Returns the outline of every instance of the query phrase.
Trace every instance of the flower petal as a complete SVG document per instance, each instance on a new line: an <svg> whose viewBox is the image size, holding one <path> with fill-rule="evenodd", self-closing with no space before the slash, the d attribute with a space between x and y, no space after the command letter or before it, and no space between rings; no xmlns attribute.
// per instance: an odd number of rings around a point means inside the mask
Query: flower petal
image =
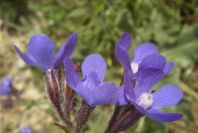
<svg viewBox="0 0 198 133"><path fill-rule="evenodd" d="M116 58L121 65L126 69L130 69L130 57L128 53L128 49L129 49L132 43L132 39L130 33L124 32L126 33L123 33L119 39L119 40L115 47L115 54Z"/></svg>
<svg viewBox="0 0 198 133"><path fill-rule="evenodd" d="M46 70L51 67L54 62L54 49L55 45L53 41L46 35L42 34L38 34L33 36L32 36L30 40L28 45L28 49L27 56L36 64L40 66L45 70Z"/></svg>
<svg viewBox="0 0 198 133"><path fill-rule="evenodd" d="M115 56L119 63L126 69L130 70L131 69L130 66L130 57L127 50L120 46L121 45L116 45L115 48Z"/></svg>
<svg viewBox="0 0 198 133"><path fill-rule="evenodd" d="M104 82L100 84L99 85L95 90L93 90L94 101L92 105L96 106L97 105L111 104L115 104L117 102L119 94L118 89L114 83L110 82Z"/></svg>
<svg viewBox="0 0 198 133"><path fill-rule="evenodd" d="M128 101L126 98L125 93L124 85L123 85L118 88L119 96L118 101L117 99L116 105L122 106L120 105L125 105L129 102Z"/></svg>
<svg viewBox="0 0 198 133"><path fill-rule="evenodd" d="M63 64L63 61L65 57L70 57L76 46L77 42L77 33L73 32L75 33L73 33L68 37L67 41L59 50L56 56L56 60L54 64L54 68L58 68L59 66Z"/></svg>
<svg viewBox="0 0 198 133"><path fill-rule="evenodd" d="M166 85L164 86L158 90L153 94L153 98L154 102L152 107L155 108L162 108L170 106L175 105L180 101L183 95L182 91L178 88L176 86L170 85Z"/></svg>
<svg viewBox="0 0 198 133"><path fill-rule="evenodd" d="M150 110L146 110L137 104L133 101L131 101L131 105L132 104L141 112L152 119L153 119L159 122L172 122L178 120L182 118L182 114L174 113L172 113L161 111L160 110L151 108Z"/></svg>
<svg viewBox="0 0 198 133"><path fill-rule="evenodd" d="M147 56L153 54L159 54L158 50L155 46L154 44L147 42L145 43L143 43L138 46L134 52L134 57L133 62L135 62L140 63L142 60L143 59Z"/></svg>
<svg viewBox="0 0 198 133"><path fill-rule="evenodd" d="M160 122L171 122L176 121L182 118L182 115L177 113L170 113L154 109L151 109L151 111L150 109L146 115L150 117L150 118Z"/></svg>
<svg viewBox="0 0 198 133"><path fill-rule="evenodd" d="M133 83L134 80L130 77L132 77L130 71L125 70L124 75L123 81L123 85L119 87L119 98L117 104L118 105L124 105L128 103L130 102L128 101L135 101L136 99L136 98L133 86L134 84L133 85L134 81Z"/></svg>
<svg viewBox="0 0 198 133"><path fill-rule="evenodd" d="M7 76L3 79L3 83L8 86L12 84L12 81L11 77Z"/></svg>
<svg viewBox="0 0 198 133"><path fill-rule="evenodd" d="M119 39L118 43L116 44L119 45L124 49L127 51L130 47L132 43L132 41L131 34L126 32L124 32Z"/></svg>
<svg viewBox="0 0 198 133"><path fill-rule="evenodd" d="M164 68L166 64L166 59L162 56L159 54L151 54L153 55L149 55L145 57L139 65L139 69L144 69L153 68L160 69L160 70L164 69Z"/></svg>
<svg viewBox="0 0 198 133"><path fill-rule="evenodd" d="M80 78L77 72L76 71L74 66L72 62L69 58L66 58L64 63L65 69L65 73L67 82L72 89L75 89L76 88L78 83L80 82Z"/></svg>
<svg viewBox="0 0 198 133"><path fill-rule="evenodd" d="M0 83L0 94L5 95L9 94L9 93L11 89L10 87L6 87L1 84L3 83Z"/></svg>
<svg viewBox="0 0 198 133"><path fill-rule="evenodd" d="M78 84L75 90L86 102L88 104L91 106L101 105L106 104L115 104L117 102L119 93L118 94L118 89L114 83L108 82L104 82L97 85L95 83L94 79L92 79L93 77L93 75L89 75L82 81Z"/></svg>
<svg viewBox="0 0 198 133"><path fill-rule="evenodd" d="M14 46L15 50L20 57L20 59L21 57L23 61L27 64L34 65L35 66L36 65L31 59L21 52L19 48L18 47L14 45L13 48Z"/></svg>
<svg viewBox="0 0 198 133"><path fill-rule="evenodd" d="M170 73L174 66L174 63L170 62L166 63L166 67L165 65L163 72L164 70L165 75L166 74Z"/></svg>
<svg viewBox="0 0 198 133"><path fill-rule="evenodd" d="M86 101L86 103L90 105L91 106L93 106L94 102L94 90L98 89L97 88L97 86L96 86L94 81L91 77L87 76L84 80L79 82L78 84L74 89L77 93L79 95Z"/></svg>
<svg viewBox="0 0 198 133"><path fill-rule="evenodd" d="M129 77L127 76L127 72L124 77L124 83L125 95L127 99L131 101L135 101L136 99L135 90L134 92L135 86L135 81L134 81Z"/></svg>
<svg viewBox="0 0 198 133"><path fill-rule="evenodd" d="M97 72L90 72L88 76L90 78L93 80L95 85L97 85L101 83L101 82L97 74L95 73ZM86 77L85 78L86 80Z"/></svg>
<svg viewBox="0 0 198 133"><path fill-rule="evenodd" d="M101 55L97 54L93 54L88 56L87 56L82 65L82 72L84 77L85 77L91 73L91 72L95 72L100 80L101 81L103 81L106 71L106 64L104 59Z"/></svg>
<svg viewBox="0 0 198 133"><path fill-rule="evenodd" d="M162 70L154 69L145 69L147 70L143 70L139 72L137 76L136 81L135 93L138 98L139 96L140 95L145 92L150 92L152 88L164 75L163 71Z"/></svg>

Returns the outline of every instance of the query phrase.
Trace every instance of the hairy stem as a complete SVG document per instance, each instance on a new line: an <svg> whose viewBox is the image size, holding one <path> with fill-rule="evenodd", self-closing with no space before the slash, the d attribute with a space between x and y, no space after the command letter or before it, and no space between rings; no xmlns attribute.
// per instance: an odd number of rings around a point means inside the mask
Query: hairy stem
<svg viewBox="0 0 198 133"><path fill-rule="evenodd" d="M95 107L92 107L86 104L85 101L82 101L81 106L77 113L76 118L75 128L74 129L74 133L80 133L83 126L88 120L89 117L91 113Z"/></svg>
<svg viewBox="0 0 198 133"><path fill-rule="evenodd" d="M105 131L104 133L117 133L121 131L123 131L134 125L139 119L140 117L141 119L142 114L143 113L141 113L132 105L128 104L128 105L121 106L117 106L115 109L108 126Z"/></svg>

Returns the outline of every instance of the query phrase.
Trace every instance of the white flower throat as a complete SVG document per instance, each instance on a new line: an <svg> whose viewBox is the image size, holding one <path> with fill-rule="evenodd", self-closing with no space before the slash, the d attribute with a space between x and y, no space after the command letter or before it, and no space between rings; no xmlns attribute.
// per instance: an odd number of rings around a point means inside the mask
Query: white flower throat
<svg viewBox="0 0 198 133"><path fill-rule="evenodd" d="M145 93L143 93L139 96L138 101L137 99L138 105L139 105L146 109L150 109L152 107L153 101L153 97L151 93L143 92Z"/></svg>
<svg viewBox="0 0 198 133"><path fill-rule="evenodd" d="M134 74L137 73L139 65L138 63L133 62L132 64L131 62L131 67L132 71Z"/></svg>

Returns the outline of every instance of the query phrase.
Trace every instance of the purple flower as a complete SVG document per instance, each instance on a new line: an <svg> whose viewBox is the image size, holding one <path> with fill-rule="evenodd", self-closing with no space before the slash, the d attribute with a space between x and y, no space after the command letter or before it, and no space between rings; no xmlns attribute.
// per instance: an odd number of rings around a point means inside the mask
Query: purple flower
<svg viewBox="0 0 198 133"><path fill-rule="evenodd" d="M138 46L134 52L134 57L132 62L128 53L128 49L130 48L132 42L131 35L128 33L123 33L115 47L115 54L116 58L120 64L124 67L125 71L126 71L132 74L130 75L135 75L140 71L144 69L151 68L158 68L162 69L165 74L168 74L172 69L174 65L172 62L166 62L165 58L161 55L160 54L154 44L147 42L143 43ZM165 62L165 66L164 64Z"/></svg>
<svg viewBox="0 0 198 133"><path fill-rule="evenodd" d="M128 33L123 33L115 47L115 54L116 58L121 65L123 66L124 70L124 74L128 73L129 76L128 77L135 82L137 77L138 77L142 70L143 71L150 68L153 68L162 70L163 75L157 78L161 78L170 72L174 66L175 65L171 62L166 62L166 58L161 55L160 54L158 50L155 46L154 44L148 42L140 44L136 49L134 52L134 57L132 61L128 53L128 49L130 48L132 42L131 35ZM127 100L125 99L124 90L124 84L119 88L120 94L118 102L119 105L123 105L127 103Z"/></svg>
<svg viewBox="0 0 198 133"><path fill-rule="evenodd" d="M28 127L23 127L25 128L21 128L21 133L32 133L32 131L33 133L32 128Z"/></svg>
<svg viewBox="0 0 198 133"><path fill-rule="evenodd" d="M11 92L12 88L12 81L11 77L5 77L0 83L0 94L5 95L7 95Z"/></svg>
<svg viewBox="0 0 198 133"><path fill-rule="evenodd" d="M32 36L28 44L28 51L26 55L21 52L18 47L14 46L15 49L18 54L23 60L26 64L29 64L37 67L43 71L45 72L46 70L51 68L55 68L55 69L61 66L65 57L69 57L75 49L77 41L77 35L76 33L72 33L67 40L67 42L61 47L56 55L56 57L54 52L55 46L54 42L46 35L44 34L39 34Z"/></svg>
<svg viewBox="0 0 198 133"><path fill-rule="evenodd" d="M83 77L82 80L81 80L74 67L71 60L70 59L66 59L65 64L65 71L66 79L71 88L79 94L86 102L88 105L93 106L105 104L115 104L118 98L118 89L114 83L110 82L103 82L106 70L106 65L105 61L101 55L97 54L92 54L92 55L87 56L82 65L82 73Z"/></svg>
<svg viewBox="0 0 198 133"><path fill-rule="evenodd" d="M146 43L140 44L137 48L134 53L134 58L131 62L128 52L127 52L131 44L131 37L129 33L124 33L120 38L118 43L115 48L115 53L116 57L119 62L124 68L125 72L124 73L124 83L119 89L119 96L118 105L123 105L129 102L135 106L139 111L151 118L157 121L162 122L170 122L175 121L182 118L182 114L172 113L168 113L161 110L162 108L174 105L178 103L182 99L183 94L176 86L170 85L166 85L159 89L157 92L153 93L151 91L154 85L167 74L172 70L174 64L170 62L166 62L166 59L161 55L159 53L157 49L154 45L150 43Z"/></svg>
<svg viewBox="0 0 198 133"><path fill-rule="evenodd" d="M162 111L161 108L170 107L168 106L176 105L181 99L183 95L183 93L175 86L169 84L162 87L160 89L153 93L151 91L153 87L160 79L164 74L162 70L158 69L149 68L140 72L140 73L136 79L136 83L135 87L132 86L134 86L131 81L127 76L127 73L125 76L127 77L124 79L125 89L125 94L128 101L132 104L140 111L144 114L153 119L160 122L170 122L178 120L182 118L182 115L177 113L170 113Z"/></svg>

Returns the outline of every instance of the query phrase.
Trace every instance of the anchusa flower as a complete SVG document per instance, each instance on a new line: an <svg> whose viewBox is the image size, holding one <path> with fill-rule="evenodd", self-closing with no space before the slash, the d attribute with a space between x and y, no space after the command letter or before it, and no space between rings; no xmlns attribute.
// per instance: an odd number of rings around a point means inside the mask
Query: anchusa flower
<svg viewBox="0 0 198 133"><path fill-rule="evenodd" d="M147 42L140 44L134 52L134 57L132 62L128 53L128 49L129 49L132 43L132 39L130 34L128 33L123 33L115 47L115 54L116 58L121 65L122 65L125 70L131 74L131 76L135 75L140 71L143 69L149 68L150 67L154 68L155 67L163 69L163 71L166 75L167 74L170 72L174 65L172 62L164 62L165 58L161 55L160 54L158 50L155 46L155 45L149 42ZM165 63L165 67L163 64L161 64L157 62L162 60L163 61L162 63Z"/></svg>
<svg viewBox="0 0 198 133"><path fill-rule="evenodd" d="M130 34L128 33L123 33L115 47L115 54L116 58L121 65L123 66L125 75L127 72L132 81L136 81L135 80L139 73L145 69L152 68L157 68L162 70L164 74L165 75L169 73L172 69L174 66L175 65L171 62L166 62L166 60L159 52L155 45L149 42L146 42L139 45L134 52L134 57L131 61L129 54L128 55L128 50L130 47L132 43L132 39ZM120 99L119 104L125 104L127 103L123 100L125 99Z"/></svg>
<svg viewBox="0 0 198 133"><path fill-rule="evenodd" d="M139 45L134 52L134 57L132 62L128 53L128 49L130 48L132 41L131 35L128 33L123 33L115 47L115 54L116 58L121 65L123 66L124 70L124 76L127 72L129 76L128 76L132 81L135 84L136 79L140 73L146 69L151 68L161 69L163 73L163 76L158 76L154 78L161 78L170 72L174 66L175 65L171 62L166 62L166 60L159 52L155 45L149 42L146 42ZM127 102L124 96L122 98L121 96L118 102L119 105L123 105L127 103ZM120 88L120 93L123 93L120 95L124 95L124 83Z"/></svg>
<svg viewBox="0 0 198 133"><path fill-rule="evenodd" d="M13 87L12 86L12 81L11 77L5 77L0 83L0 94L5 95L7 95L11 92Z"/></svg>
<svg viewBox="0 0 198 133"><path fill-rule="evenodd" d="M61 47L56 55L56 57L54 52L55 46L54 42L48 36L44 34L39 34L32 36L28 44L28 51L26 55L21 52L18 47L14 46L15 49L17 53L23 60L26 64L29 64L35 66L45 72L49 69L53 69L52 68L56 69L62 65L65 57L70 57L76 46L77 40L77 35L76 33L72 33L67 40L67 42Z"/></svg>
<svg viewBox="0 0 198 133"><path fill-rule="evenodd" d="M134 52L134 58L131 62L128 52L128 48L129 49L132 41L130 33L124 33L120 38L118 43L115 47L115 54L118 61L124 68L124 74L123 83L119 89L119 97L115 111L112 119L122 119L123 117L130 116L124 120L128 122L114 122L115 123L110 122L106 132L117 132L125 130L131 126L140 118L144 115L146 115L155 120L161 122L170 122L178 120L182 118L182 114L172 113L168 113L161 110L162 108L174 105L178 103L182 99L183 94L176 86L170 85L166 85L161 88L156 92L152 94L152 89L155 84L166 75L171 71L174 65L172 62L166 62L166 60L158 51L154 44L150 43L146 43L140 44ZM126 112L121 116L119 116L120 112Z"/></svg>
<svg viewBox="0 0 198 133"><path fill-rule="evenodd" d="M160 54L154 44L147 42L140 44L134 52L134 57L131 61L129 54L128 55L128 50L130 47L132 43L132 38L130 34L128 33L123 33L120 38L118 42L115 47L115 54L116 58L121 65L123 66L124 70L124 76L127 72L133 82L135 83L135 78L138 76L139 72L145 69L150 68L158 68L163 69L164 74L168 74L174 66L172 62L168 62L164 61L167 60L161 55ZM120 95L123 95L122 97L120 96L120 97L117 104L119 105L123 105L127 104L127 100L125 99L124 92L124 84L119 87L122 89L119 89L120 93ZM164 64L165 62L165 68L164 66L163 62ZM161 60L161 64L160 62Z"/></svg>
<svg viewBox="0 0 198 133"><path fill-rule="evenodd" d="M29 64L34 66L40 69L44 72L46 81L47 91L50 99L57 111L61 119L70 127L72 126L70 121L69 120L68 116L65 115L62 108L61 97L62 96L60 93L62 89L61 82L60 82L62 79L61 66L63 66L63 61L66 57L69 58L73 52L76 46L77 42L77 33L74 32L68 37L67 42L63 45L61 47L55 57L55 51L54 53L55 48L55 44L54 43L48 36L44 34L40 34L34 35L30 38L30 40L28 44L28 50L27 54L23 54L19 49L18 47L14 46L15 49L17 53L22 59L26 64Z"/></svg>
<svg viewBox="0 0 198 133"><path fill-rule="evenodd" d="M183 94L179 89L178 87L169 84L162 87L158 90L156 92L152 93L152 89L155 84L159 81L159 78L155 78L158 77L163 76L163 72L161 70L157 69L149 69L142 71L138 76L136 82L137 83L135 87L133 87L132 82L128 79L130 78L126 78L125 85L126 92L126 96L130 103L136 107L139 111L151 118L157 121L162 122L170 122L178 120L182 118L182 115L177 113L170 113L162 111L161 109L167 107L174 105L176 105L181 99L183 95Z"/></svg>
<svg viewBox="0 0 198 133"><path fill-rule="evenodd" d="M82 97L83 101L81 106L76 116L76 126L74 130L76 133L80 132L81 129L88 119L90 115L90 114L96 105L112 104L116 104L119 94L117 86L114 83L110 82L103 82L106 71L106 65L105 61L101 55L97 54L92 54L88 56L87 56L83 62L81 67L82 73L82 80L75 69L74 65L70 59L66 59L65 62L65 72L67 83L76 93Z"/></svg>
<svg viewBox="0 0 198 133"><path fill-rule="evenodd" d="M140 44L138 48L134 51L134 58L131 63L129 61L129 57L127 53L127 49L129 48L131 41L131 37L128 33L124 33L121 37L118 43L115 48L116 56L118 60L123 66L128 73L125 73L124 84L125 94L128 100L139 109L146 114L152 118L161 122L168 122L177 120L181 118L181 115L177 114L173 114L161 112L159 109L165 107L173 105L179 102L182 97L182 93L176 86L170 85L165 86L160 89L156 92L152 94L151 92L152 88L160 79L171 71L174 65L170 62L167 63L165 58L161 55L159 53L157 49L154 45L150 43L146 43ZM131 69L129 69L129 63L130 63ZM125 63L123 57L127 57L125 59ZM149 113L145 111L149 109ZM130 70L133 70L131 75ZM160 117L161 114L161 119Z"/></svg>
<svg viewBox="0 0 198 133"><path fill-rule="evenodd" d="M82 64L82 72L83 76L82 81L77 73L71 60L67 59L65 61L65 73L67 81L67 82L71 87L76 92L83 98L88 105L92 106L108 104L115 104L118 98L118 89L114 83L110 82L103 82L104 77L106 72L106 65L105 61L101 55L97 54L92 54L85 58L84 62Z"/></svg>
<svg viewBox="0 0 198 133"><path fill-rule="evenodd" d="M148 42L140 44L134 52L134 57L132 62L128 53L128 49L130 48L132 41L130 33L123 33L115 47L115 55L118 62L122 65L124 69L123 84L119 88L119 98L116 104L117 105L108 127L105 132L107 133L123 131L127 129L131 126L136 123L138 119L145 115L146 115L155 120L161 122L170 122L178 120L182 118L182 115L177 113L170 113L162 111L161 108L171 106L177 104L182 98L183 94L176 86L170 85L166 85L161 88L156 92L152 94L152 89L155 84L171 71L174 65L172 62L166 62L165 57L161 55L157 49L154 44ZM113 121L118 120L115 122Z"/></svg>

